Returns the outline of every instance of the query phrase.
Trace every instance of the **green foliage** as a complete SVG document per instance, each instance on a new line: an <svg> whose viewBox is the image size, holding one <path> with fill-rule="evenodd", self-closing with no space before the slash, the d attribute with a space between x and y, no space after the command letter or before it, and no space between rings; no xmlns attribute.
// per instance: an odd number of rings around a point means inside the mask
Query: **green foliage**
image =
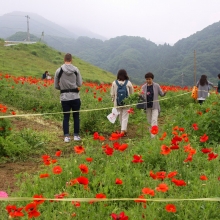
<svg viewBox="0 0 220 220"><path fill-rule="evenodd" d="M10 120L5 118L1 118L0 121L0 137L6 138L5 137L9 135L10 135L11 131L11 125Z"/></svg>
<svg viewBox="0 0 220 220"><path fill-rule="evenodd" d="M0 138L0 157L6 157L11 161L28 159L31 155L36 154L42 153L45 147L44 146L44 140L45 138L41 135L32 130L29 129L25 129L19 132L14 132L6 137L4 139L1 135Z"/></svg>

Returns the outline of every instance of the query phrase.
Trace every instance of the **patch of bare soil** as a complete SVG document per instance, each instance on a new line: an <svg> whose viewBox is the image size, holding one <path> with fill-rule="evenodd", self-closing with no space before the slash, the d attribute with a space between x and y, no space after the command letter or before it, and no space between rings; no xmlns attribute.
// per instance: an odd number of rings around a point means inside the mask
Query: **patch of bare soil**
<svg viewBox="0 0 220 220"><path fill-rule="evenodd" d="M38 168L38 164L35 162L17 162L15 163L10 163L0 164L0 191L5 191L8 193L15 191L19 189L17 185L16 187L15 181L16 183L16 174L23 173L23 172L34 173Z"/></svg>

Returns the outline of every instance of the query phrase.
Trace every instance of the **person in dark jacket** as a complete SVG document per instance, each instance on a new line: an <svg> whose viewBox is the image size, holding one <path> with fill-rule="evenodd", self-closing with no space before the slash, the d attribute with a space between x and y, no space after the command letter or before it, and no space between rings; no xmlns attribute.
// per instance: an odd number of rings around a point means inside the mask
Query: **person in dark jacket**
<svg viewBox="0 0 220 220"><path fill-rule="evenodd" d="M77 112L73 112L74 128L74 141L80 141L81 139L79 135L80 125L79 112L81 104L78 87L82 86L82 78L79 70L76 66L72 65L72 55L69 53L67 53L64 58L64 63L61 67L56 70L54 80L54 85L56 89L60 90L60 99L62 107L64 113L63 124L64 142L70 142L69 126L70 112L71 110Z"/></svg>

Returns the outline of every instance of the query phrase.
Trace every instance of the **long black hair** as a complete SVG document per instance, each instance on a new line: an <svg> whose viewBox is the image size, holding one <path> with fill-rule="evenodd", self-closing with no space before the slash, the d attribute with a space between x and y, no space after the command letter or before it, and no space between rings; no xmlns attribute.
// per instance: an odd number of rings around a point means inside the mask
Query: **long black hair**
<svg viewBox="0 0 220 220"><path fill-rule="evenodd" d="M117 80L122 81L129 80L129 78L125 69L120 69L117 74Z"/></svg>
<svg viewBox="0 0 220 220"><path fill-rule="evenodd" d="M207 77L206 75L201 75L200 81L199 82L201 86L207 85L208 84Z"/></svg>

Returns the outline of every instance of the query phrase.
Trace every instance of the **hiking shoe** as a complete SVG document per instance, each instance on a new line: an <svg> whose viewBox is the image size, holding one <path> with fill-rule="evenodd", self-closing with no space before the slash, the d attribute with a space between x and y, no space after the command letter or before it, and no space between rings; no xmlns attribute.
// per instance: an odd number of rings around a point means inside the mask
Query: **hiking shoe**
<svg viewBox="0 0 220 220"><path fill-rule="evenodd" d="M81 138L78 136L74 136L74 141L81 141Z"/></svg>
<svg viewBox="0 0 220 220"><path fill-rule="evenodd" d="M66 143L70 142L70 137L66 136L64 139L65 144Z"/></svg>

